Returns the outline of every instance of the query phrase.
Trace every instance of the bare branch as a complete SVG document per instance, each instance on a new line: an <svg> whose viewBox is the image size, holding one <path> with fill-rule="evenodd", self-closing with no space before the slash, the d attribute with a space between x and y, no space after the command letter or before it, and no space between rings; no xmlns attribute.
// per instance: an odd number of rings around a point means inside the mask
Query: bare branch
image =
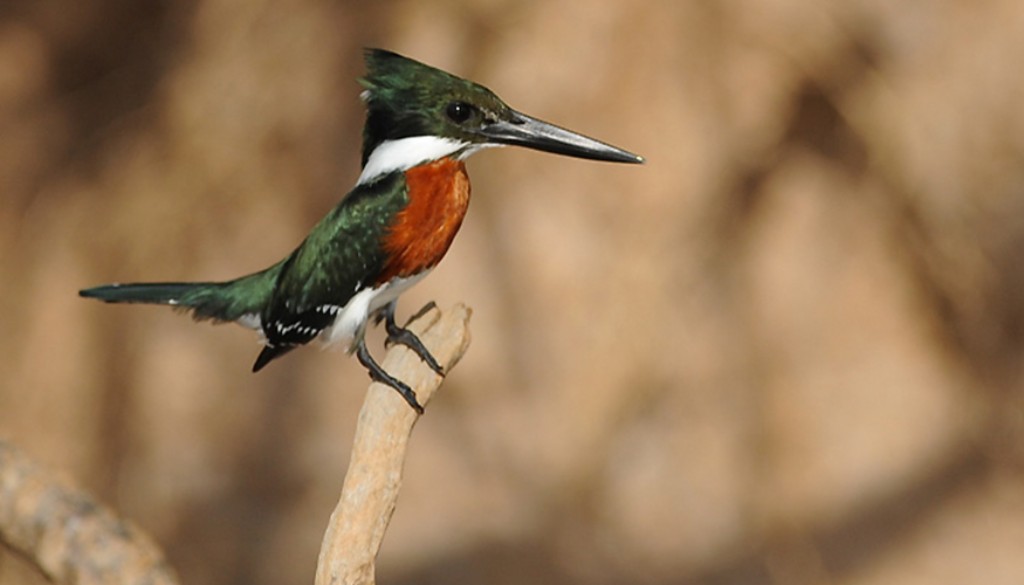
<svg viewBox="0 0 1024 585"><path fill-rule="evenodd" d="M374 562L393 512L400 487L408 440L418 416L393 389L375 382L370 387L359 417L350 463L339 501L332 515L322 544L315 581L316 585L372 585L374 581ZM460 303L444 312L432 308L415 317L409 326L448 373L469 346L468 322L471 310ZM416 354L401 345L389 351L382 365L386 371L407 383L417 393L420 403L426 406L442 381Z"/></svg>
<svg viewBox="0 0 1024 585"><path fill-rule="evenodd" d="M0 540L33 562L54 583L73 585L178 585L178 580L156 545L137 528L119 518L84 493L36 463L11 444L0 439ZM339 503L333 513L321 549L316 578L317 585L374 583L374 560L395 507L408 440L418 416L393 389L374 382L361 409L350 464ZM414 318L410 326L447 372L456 364L468 347L470 309L458 304L443 313L433 307ZM401 345L390 349L381 366L413 387L425 407L442 381L417 355Z"/></svg>
<svg viewBox="0 0 1024 585"><path fill-rule="evenodd" d="M0 540L29 559L54 583L74 585L177 585L177 578L167 565L159 549L136 527L116 517L112 512L96 503L88 494L67 484L54 474L33 461L23 452L7 442L0 440Z"/></svg>

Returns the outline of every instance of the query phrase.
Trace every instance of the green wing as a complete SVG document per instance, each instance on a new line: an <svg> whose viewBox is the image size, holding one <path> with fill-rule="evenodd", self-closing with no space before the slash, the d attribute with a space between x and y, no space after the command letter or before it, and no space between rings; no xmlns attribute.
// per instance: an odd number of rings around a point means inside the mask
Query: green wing
<svg viewBox="0 0 1024 585"><path fill-rule="evenodd" d="M267 338L269 355L256 363L259 367L289 348L307 343L332 323L337 312L358 292L377 279L387 258L382 248L382 241L395 217L408 203L408 195L403 172L394 172L369 185L359 186L345 197L336 208L321 220L305 240L285 262L278 277L274 292L261 317L262 326Z"/></svg>

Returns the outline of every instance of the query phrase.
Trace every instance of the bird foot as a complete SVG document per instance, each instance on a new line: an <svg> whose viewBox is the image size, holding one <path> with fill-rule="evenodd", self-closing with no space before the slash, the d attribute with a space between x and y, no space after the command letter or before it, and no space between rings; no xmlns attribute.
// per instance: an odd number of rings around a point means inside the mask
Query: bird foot
<svg viewBox="0 0 1024 585"><path fill-rule="evenodd" d="M418 414L422 415L425 412L423 406L418 402L415 391L411 389L408 385L387 373L370 355L366 347L365 342L360 341L357 346L356 354L359 361L367 370L371 379L389 386L398 392L402 397Z"/></svg>
<svg viewBox="0 0 1024 585"><path fill-rule="evenodd" d="M410 330L397 325L394 315L394 302L383 309L381 316L385 322L385 329L388 336L384 346L389 347L396 342L408 347L415 353L439 376L444 377L445 373L443 369L418 337ZM429 311L437 307L432 300L409 319L414 321Z"/></svg>

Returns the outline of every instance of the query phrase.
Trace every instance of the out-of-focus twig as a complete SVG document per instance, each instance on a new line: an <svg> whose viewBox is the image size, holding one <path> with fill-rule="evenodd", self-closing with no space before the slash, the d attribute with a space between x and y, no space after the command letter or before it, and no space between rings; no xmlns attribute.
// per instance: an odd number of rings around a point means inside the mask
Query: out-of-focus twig
<svg viewBox="0 0 1024 585"><path fill-rule="evenodd" d="M30 560L54 583L73 585L177 585L178 580L153 542L136 528L97 503L86 493L69 485L52 472L44 468L10 443L0 440L0 540Z"/></svg>
<svg viewBox="0 0 1024 585"><path fill-rule="evenodd" d="M316 585L372 585L374 581L374 562L394 509L400 487L408 440L418 415L392 388L374 382L370 388L360 413L349 466L339 501L332 515L322 544L315 581ZM420 338L447 373L457 362L469 346L468 322L471 310L460 304L442 312L433 307L415 317L408 326ZM415 353L402 346L394 346L381 364L386 371L407 383L417 394L420 403L425 407L442 381Z"/></svg>

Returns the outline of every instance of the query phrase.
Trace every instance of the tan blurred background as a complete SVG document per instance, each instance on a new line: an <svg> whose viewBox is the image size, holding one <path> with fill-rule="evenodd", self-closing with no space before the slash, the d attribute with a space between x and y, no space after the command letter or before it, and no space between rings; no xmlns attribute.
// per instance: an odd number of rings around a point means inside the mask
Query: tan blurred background
<svg viewBox="0 0 1024 585"><path fill-rule="evenodd" d="M356 179L362 111L358 98L362 46L385 46L484 83L524 111L637 151L649 159L644 168L600 164L511 149L485 152L469 161L475 201L447 260L399 306L405 316L429 300L472 305L474 344L417 427L402 498L380 558L379 583L898 584L1024 584L1024 368L1024 5L1019 0L906 2L789 0L447 1L198 0L175 2L27 0L0 4L0 436L77 481L154 535L188 585L310 583L323 530L340 486L367 374L344 354L305 349L252 376L257 339L238 327L199 325L164 308L106 306L77 298L80 287L115 281L226 279L264 267L289 252ZM0 549L0 584L41 583L23 560Z"/></svg>

